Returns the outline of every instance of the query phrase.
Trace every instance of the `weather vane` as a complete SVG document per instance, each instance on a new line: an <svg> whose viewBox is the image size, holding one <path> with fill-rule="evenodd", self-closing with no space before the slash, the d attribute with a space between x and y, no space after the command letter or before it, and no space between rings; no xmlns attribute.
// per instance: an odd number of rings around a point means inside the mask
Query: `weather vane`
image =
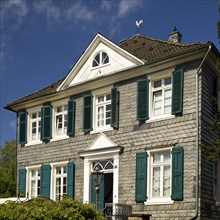
<svg viewBox="0 0 220 220"><path fill-rule="evenodd" d="M143 22L143 20L138 20L140 21L135 20L137 21L135 22L137 27L137 31L139 34L140 30L140 26Z"/></svg>

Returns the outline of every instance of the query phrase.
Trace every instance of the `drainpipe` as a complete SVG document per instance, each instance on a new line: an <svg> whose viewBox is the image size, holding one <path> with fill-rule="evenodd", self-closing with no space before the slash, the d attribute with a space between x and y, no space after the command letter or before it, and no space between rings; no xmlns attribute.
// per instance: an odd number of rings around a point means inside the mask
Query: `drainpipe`
<svg viewBox="0 0 220 220"><path fill-rule="evenodd" d="M202 66L208 54L211 49L211 45L210 45L205 55L196 72L196 209L195 207L196 212L195 216L190 219L191 220L193 220L197 218L198 216L198 208L199 190L199 75L201 72Z"/></svg>

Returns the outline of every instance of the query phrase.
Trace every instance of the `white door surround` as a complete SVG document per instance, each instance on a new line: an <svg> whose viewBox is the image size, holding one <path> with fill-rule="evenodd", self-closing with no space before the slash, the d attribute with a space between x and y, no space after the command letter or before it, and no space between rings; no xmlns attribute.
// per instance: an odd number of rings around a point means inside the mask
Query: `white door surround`
<svg viewBox="0 0 220 220"><path fill-rule="evenodd" d="M105 135L102 133L100 133L90 146L83 152L80 152L80 156L85 159L84 160L84 176L83 197L83 203L89 203L90 201L90 179L93 163L94 162L96 162L106 160L112 160L113 166L113 170L110 171L113 173L113 203L118 203L118 196L119 164L119 155L123 150L122 146L118 146Z"/></svg>

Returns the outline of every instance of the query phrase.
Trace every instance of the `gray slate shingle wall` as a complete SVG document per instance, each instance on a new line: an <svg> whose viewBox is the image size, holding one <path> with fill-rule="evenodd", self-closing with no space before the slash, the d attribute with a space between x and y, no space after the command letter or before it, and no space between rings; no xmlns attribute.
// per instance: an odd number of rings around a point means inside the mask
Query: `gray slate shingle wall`
<svg viewBox="0 0 220 220"><path fill-rule="evenodd" d="M133 204L133 211L142 211L152 214L151 220L158 219L188 219L194 215L195 203L195 146L196 128L195 121L196 117L195 112L195 68L199 66L200 61L196 62L188 63L181 66L185 69L184 78L184 86L183 115L165 120L149 123L139 126L136 117L136 90L137 88L136 79L118 83L118 88L120 92L119 131L113 130L104 133L113 141L124 148L124 152L120 155L119 174L119 203ZM135 166L136 152L141 151L172 146L176 144L184 147L184 201L168 205L154 205L146 206L135 203ZM79 96L76 100L76 122L75 137L54 142L44 143L39 145L27 146L22 147L18 145L18 167L32 165L39 165L42 163L48 163L62 161L73 160L76 166L75 198L81 202L83 198L83 159L80 158L78 153L86 149L93 141L98 134L87 134L86 136L82 130L82 110L83 98ZM209 180L207 187L208 193L204 200L210 199L210 195L211 186ZM207 166L207 169L210 169L210 164L203 161L201 165ZM207 172L206 178L210 178L210 173ZM208 102L206 95L204 99ZM206 172L206 169L202 170L202 172ZM201 85L200 87L200 95L201 93Z"/></svg>

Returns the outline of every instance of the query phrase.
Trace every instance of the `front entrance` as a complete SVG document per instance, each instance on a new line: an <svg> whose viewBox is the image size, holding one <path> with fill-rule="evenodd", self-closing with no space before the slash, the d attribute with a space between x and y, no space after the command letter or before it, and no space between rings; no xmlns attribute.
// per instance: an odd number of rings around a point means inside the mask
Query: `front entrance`
<svg viewBox="0 0 220 220"><path fill-rule="evenodd" d="M102 173L102 174L98 176L98 183L99 185L98 196L96 199L96 190L94 178L94 175L91 175L91 196L91 204L92 202L95 206L96 205L96 201L98 204L98 208L99 210L103 210L105 208L105 204L108 203L113 203L113 173ZM97 198L97 201L96 200Z"/></svg>
<svg viewBox="0 0 220 220"><path fill-rule="evenodd" d="M113 160L103 160L101 161L93 162L92 165L92 170L91 174L90 191L91 193L90 202L94 204L94 205L98 205L98 210L103 210L105 206L106 203L113 203ZM98 172L95 171L99 170L98 171Z"/></svg>

